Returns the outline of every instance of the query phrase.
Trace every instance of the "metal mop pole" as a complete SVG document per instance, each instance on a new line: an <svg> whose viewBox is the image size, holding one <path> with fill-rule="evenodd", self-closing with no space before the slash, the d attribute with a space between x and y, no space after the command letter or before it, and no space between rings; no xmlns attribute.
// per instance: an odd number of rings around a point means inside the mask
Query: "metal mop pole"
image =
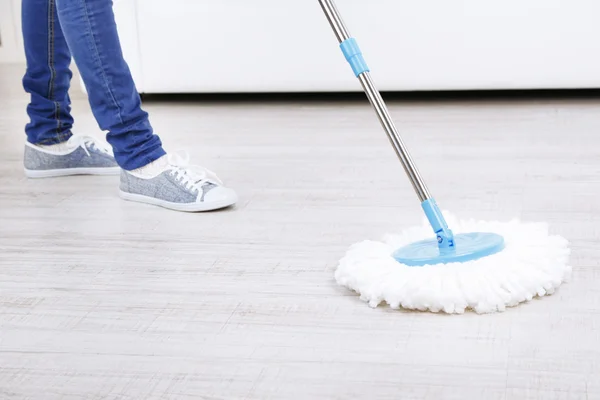
<svg viewBox="0 0 600 400"><path fill-rule="evenodd" d="M385 131L412 184L421 202L426 215L437 237L439 247L447 251L454 249L454 243L452 231L448 227L439 208L429 192L426 185L399 134L385 103L371 78L369 69L363 57L359 47L355 39L351 37L335 5L333 0L318 0L333 30L345 57L351 66L355 75L359 80Z"/></svg>
<svg viewBox="0 0 600 400"><path fill-rule="evenodd" d="M431 196L410 155L397 130L384 101L375 86L370 74L370 72L354 39L352 39L335 5L332 0L319 0L320 3L348 61L351 65L377 115L391 142L420 200L423 201L430 199Z"/></svg>

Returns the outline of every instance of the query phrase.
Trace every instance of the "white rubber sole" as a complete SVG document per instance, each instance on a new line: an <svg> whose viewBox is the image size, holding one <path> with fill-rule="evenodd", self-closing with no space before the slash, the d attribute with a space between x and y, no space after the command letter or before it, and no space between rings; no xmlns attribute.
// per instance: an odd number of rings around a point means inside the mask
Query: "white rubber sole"
<svg viewBox="0 0 600 400"><path fill-rule="evenodd" d="M71 168L48 170L34 170L24 169L26 177L31 178L41 178L60 177L78 175L98 175L102 176L113 175L120 175L121 167L112 167L108 168Z"/></svg>
<svg viewBox="0 0 600 400"><path fill-rule="evenodd" d="M121 189L119 192L122 199L129 201L143 203L162 207L168 209L184 212L201 212L212 211L226 208L233 205L237 202L237 198L225 199L208 203L201 203L183 204L170 202L147 196L123 192Z"/></svg>

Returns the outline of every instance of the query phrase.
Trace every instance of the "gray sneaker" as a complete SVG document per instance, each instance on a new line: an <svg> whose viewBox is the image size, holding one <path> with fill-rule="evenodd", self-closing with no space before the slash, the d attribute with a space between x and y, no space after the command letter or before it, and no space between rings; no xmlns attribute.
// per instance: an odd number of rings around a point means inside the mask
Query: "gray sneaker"
<svg viewBox="0 0 600 400"><path fill-rule="evenodd" d="M203 167L188 166L186 162L177 161L171 156L166 156L136 171L121 171L120 196L125 200L144 203L184 212L198 212L215 210L229 207L237 202L237 195L232 189L226 188L215 174Z"/></svg>
<svg viewBox="0 0 600 400"><path fill-rule="evenodd" d="M39 146L26 142L24 154L24 163L25 175L30 178L42 178L75 175L115 175L119 173L120 169L116 162L108 145L92 137L77 135L73 135L67 142L56 146Z"/></svg>

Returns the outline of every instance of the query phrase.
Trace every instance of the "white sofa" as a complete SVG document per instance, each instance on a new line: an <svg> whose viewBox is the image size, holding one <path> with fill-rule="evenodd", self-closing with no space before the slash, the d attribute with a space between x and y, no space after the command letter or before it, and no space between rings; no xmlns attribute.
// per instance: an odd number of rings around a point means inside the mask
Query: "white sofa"
<svg viewBox="0 0 600 400"><path fill-rule="evenodd" d="M600 88L600 0L337 0L337 5L351 32L359 42L379 88L388 91L489 89ZM115 0L115 10L126 56L141 93L183 92L248 92L357 91L361 89L339 50L336 40L316 0Z"/></svg>
<svg viewBox="0 0 600 400"><path fill-rule="evenodd" d="M12 0L0 0L0 64L5 63L22 63L24 60L24 53L22 47L20 17L20 1Z"/></svg>

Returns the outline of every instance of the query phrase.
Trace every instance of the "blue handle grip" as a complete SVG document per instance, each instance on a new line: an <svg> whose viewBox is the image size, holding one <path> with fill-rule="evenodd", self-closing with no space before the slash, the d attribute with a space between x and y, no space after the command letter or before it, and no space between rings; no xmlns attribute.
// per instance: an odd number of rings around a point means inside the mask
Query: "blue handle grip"
<svg viewBox="0 0 600 400"><path fill-rule="evenodd" d="M350 65L356 77L360 75L365 72L369 72L370 71L359 47L357 41L353 38L349 38L340 44L341 49L346 59Z"/></svg>

